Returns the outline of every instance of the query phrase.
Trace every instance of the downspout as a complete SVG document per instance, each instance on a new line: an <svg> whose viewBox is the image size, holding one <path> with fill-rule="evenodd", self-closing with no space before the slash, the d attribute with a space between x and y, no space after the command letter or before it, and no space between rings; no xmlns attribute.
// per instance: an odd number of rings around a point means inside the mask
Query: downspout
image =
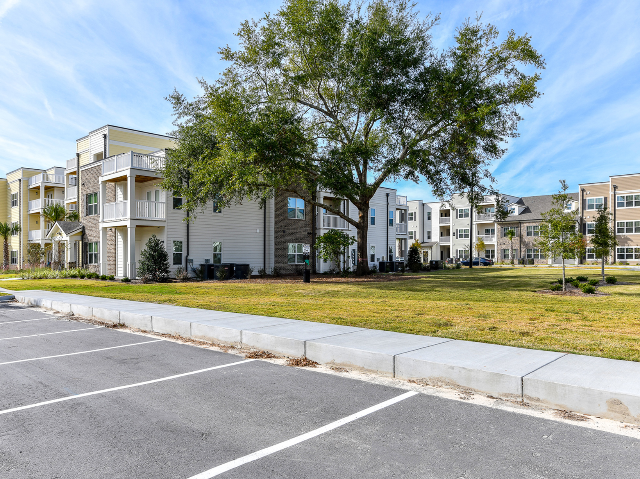
<svg viewBox="0 0 640 479"><path fill-rule="evenodd" d="M389 201L389 197L390 193L386 193L386 207L387 211L386 218L386 252L385 256L386 256L388 261L390 261L390 258L388 258L389 254Z"/></svg>
<svg viewBox="0 0 640 479"><path fill-rule="evenodd" d="M108 157L108 153L107 148L108 147L107 140L107 135L106 133L102 135L103 137L103 159L107 158Z"/></svg>
<svg viewBox="0 0 640 479"><path fill-rule="evenodd" d="M613 189L613 202L612 200L613 206L613 226L614 236L617 240L617 235L618 235L617 231L616 212L617 199L616 196L617 185L612 185ZM612 263L616 261L617 261L616 250L617 249L613 248L612 259Z"/></svg>
<svg viewBox="0 0 640 479"><path fill-rule="evenodd" d="M267 222L267 213L266 209L267 201L266 199L263 199L263 268L266 273L266 254L267 248L266 244L267 238L266 228Z"/></svg>
<svg viewBox="0 0 640 479"><path fill-rule="evenodd" d="M309 261L311 265L311 270L313 274L316 274L316 262L315 245L317 234L317 206L315 206L317 199L317 191L314 190L312 194L311 217L312 224L311 225L311 235L310 256Z"/></svg>
<svg viewBox="0 0 640 479"><path fill-rule="evenodd" d="M473 235L474 237L473 230L474 230L473 223L473 205L474 204L470 203L470 212L469 216L470 222L470 226L469 230L470 236L470 244L469 242L470 249L469 268L471 269L473 266Z"/></svg>
<svg viewBox="0 0 640 479"><path fill-rule="evenodd" d="M188 262L190 250L190 212L188 208L186 211L186 220L187 218L186 225L186 247L185 268L185 273L189 274L188 273ZM187 185L187 190L189 187L189 180L188 176L186 181Z"/></svg>

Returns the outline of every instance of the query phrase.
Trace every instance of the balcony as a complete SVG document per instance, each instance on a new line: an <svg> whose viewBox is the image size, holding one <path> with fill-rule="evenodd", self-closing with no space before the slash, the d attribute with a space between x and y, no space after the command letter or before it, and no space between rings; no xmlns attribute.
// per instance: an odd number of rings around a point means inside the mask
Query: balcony
<svg viewBox="0 0 640 479"><path fill-rule="evenodd" d="M451 236L440 236L439 238L439 242L442 243L450 243L451 241Z"/></svg>
<svg viewBox="0 0 640 479"><path fill-rule="evenodd" d="M397 223L396 226L396 234L399 235L406 235L407 233L407 224L405 223Z"/></svg>
<svg viewBox="0 0 640 479"><path fill-rule="evenodd" d="M346 220L336 215L331 215L321 214L320 227L322 228L342 230L349 230L349 225Z"/></svg>
<svg viewBox="0 0 640 479"><path fill-rule="evenodd" d="M479 213L477 214L476 215L476 221L486 221L493 222L495 219L495 213Z"/></svg>
<svg viewBox="0 0 640 479"><path fill-rule="evenodd" d="M30 188L38 186L42 183L53 184L51 185L57 186L64 187L64 175L54 175L42 173L29 178L28 183L28 187Z"/></svg>
<svg viewBox="0 0 640 479"><path fill-rule="evenodd" d="M165 220L165 202L160 202L141 200L136 200L135 218L130 218L132 219ZM104 214L103 221L114 221L130 219L129 206L129 201L120 201L122 202L106 203L104 206Z"/></svg>
<svg viewBox="0 0 640 479"><path fill-rule="evenodd" d="M496 241L496 239L495 235L479 235L478 238L483 240L483 242L488 243L486 242L492 243Z"/></svg>
<svg viewBox="0 0 640 479"><path fill-rule="evenodd" d="M39 241L42 239L41 232L42 231L37 230L33 230L28 232L28 240L31 241Z"/></svg>
<svg viewBox="0 0 640 479"><path fill-rule="evenodd" d="M447 225L451 223L450 222L451 218L449 217L440 217L439 220L439 224L443 225Z"/></svg>
<svg viewBox="0 0 640 479"><path fill-rule="evenodd" d="M72 159L67 160L66 165L66 170L76 170L77 160L78 159L74 158Z"/></svg>
<svg viewBox="0 0 640 479"><path fill-rule="evenodd" d="M165 159L161 157L146 154L131 152L126 152L103 160L102 167L102 175L105 175L131 168L153 171L157 171L163 168Z"/></svg>
<svg viewBox="0 0 640 479"><path fill-rule="evenodd" d="M77 186L68 186L66 189L66 199L67 201L76 200L77 198Z"/></svg>
<svg viewBox="0 0 640 479"><path fill-rule="evenodd" d="M63 205L63 200L46 198L40 199L32 200L28 202L28 209L29 213L36 212L45 207L55 204Z"/></svg>
<svg viewBox="0 0 640 479"><path fill-rule="evenodd" d="M396 196L396 205L401 206L407 206L407 197L405 196Z"/></svg>

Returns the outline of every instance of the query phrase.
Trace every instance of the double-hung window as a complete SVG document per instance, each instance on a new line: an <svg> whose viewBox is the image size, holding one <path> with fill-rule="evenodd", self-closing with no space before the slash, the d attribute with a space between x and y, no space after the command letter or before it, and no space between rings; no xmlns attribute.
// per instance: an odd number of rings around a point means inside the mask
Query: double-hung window
<svg viewBox="0 0 640 479"><path fill-rule="evenodd" d="M458 249L457 252L457 257L462 260L470 258L469 257L469 250L465 249Z"/></svg>
<svg viewBox="0 0 640 479"><path fill-rule="evenodd" d="M457 217L458 219L469 218L469 214L470 210L469 208L462 208L457 210Z"/></svg>
<svg viewBox="0 0 640 479"><path fill-rule="evenodd" d="M428 241L429 240L431 239L431 231L427 231L426 233Z"/></svg>
<svg viewBox="0 0 640 479"><path fill-rule="evenodd" d="M89 242L87 247L88 255L87 260L88 264L98 264L99 260L99 242Z"/></svg>
<svg viewBox="0 0 640 479"><path fill-rule="evenodd" d="M389 216L388 223L389 227L393 227L394 223L394 213L393 211L389 211Z"/></svg>
<svg viewBox="0 0 640 479"><path fill-rule="evenodd" d="M376 212L375 208L371 208L370 211L370 223L373 227L376 223Z"/></svg>
<svg viewBox="0 0 640 479"><path fill-rule="evenodd" d="M507 237L508 233L508 231L513 231L517 236L517 228L512 226L506 226L508 227L503 227L503 237Z"/></svg>
<svg viewBox="0 0 640 479"><path fill-rule="evenodd" d="M586 259L589 260L594 260L596 259L595 255L595 251L593 247L589 247L587 248L586 249Z"/></svg>
<svg viewBox="0 0 640 479"><path fill-rule="evenodd" d="M17 264L17 255L18 251L16 250L12 250L10 253L10 264L15 265Z"/></svg>
<svg viewBox="0 0 640 479"><path fill-rule="evenodd" d="M176 195L176 192L173 193L172 205L173 209L181 209L183 204L183 198L179 196Z"/></svg>
<svg viewBox="0 0 640 479"><path fill-rule="evenodd" d="M484 235L487 236L495 236L495 228L485 228L484 231Z"/></svg>
<svg viewBox="0 0 640 479"><path fill-rule="evenodd" d="M457 238L460 239L468 239L470 236L469 232L469 228L465 228L463 229L458 229L457 232Z"/></svg>
<svg viewBox="0 0 640 479"><path fill-rule="evenodd" d="M616 197L617 208L640 207L640 195L636 194L634 195L620 195Z"/></svg>
<svg viewBox="0 0 640 479"><path fill-rule="evenodd" d="M586 209L589 210L595 210L602 209L604 205L604 197L597 197L593 198L588 198L587 201L587 205Z"/></svg>
<svg viewBox="0 0 640 479"><path fill-rule="evenodd" d="M99 213L98 202L98 192L94 193L90 193L86 195L86 216L96 215Z"/></svg>
<svg viewBox="0 0 640 479"><path fill-rule="evenodd" d="M18 236L19 232L18 231L19 223L17 222L12 222L11 227L11 232L12 236Z"/></svg>
<svg viewBox="0 0 640 479"><path fill-rule="evenodd" d="M408 231L408 239L411 240L415 240L416 238L415 231Z"/></svg>
<svg viewBox="0 0 640 479"><path fill-rule="evenodd" d="M288 264L304 264L303 245L302 243L288 243Z"/></svg>
<svg viewBox="0 0 640 479"><path fill-rule="evenodd" d="M18 205L18 193L12 193L11 196L11 207L17 207Z"/></svg>
<svg viewBox="0 0 640 479"><path fill-rule="evenodd" d="M485 258L493 260L495 257L495 250L493 249L486 249L485 252Z"/></svg>
<svg viewBox="0 0 640 479"><path fill-rule="evenodd" d="M617 247L617 252L616 256L618 260L636 260L640 259L640 247Z"/></svg>
<svg viewBox="0 0 640 479"><path fill-rule="evenodd" d="M621 221L617 222L617 226L616 230L617 234L625 234L640 233L640 221L635 221L637 222L631 221Z"/></svg>
<svg viewBox="0 0 640 479"><path fill-rule="evenodd" d="M370 245L370 262L374 263L376 258L375 247L375 245Z"/></svg>
<svg viewBox="0 0 640 479"><path fill-rule="evenodd" d="M510 249L503 249L502 252L503 253L502 255L503 259L510 259Z"/></svg>
<svg viewBox="0 0 640 479"><path fill-rule="evenodd" d="M288 219L300 219L305 220L305 207L304 200L299 198L294 198L290 197L288 200Z"/></svg>
<svg viewBox="0 0 640 479"><path fill-rule="evenodd" d="M526 251L527 259L544 259L544 254L540 251L542 250L535 248L531 248L533 249L527 249Z"/></svg>
<svg viewBox="0 0 640 479"><path fill-rule="evenodd" d="M221 264L222 262L222 242L213 242L212 251L213 249L213 264Z"/></svg>
<svg viewBox="0 0 640 479"><path fill-rule="evenodd" d="M431 211L427 212L427 220L430 221L431 219L431 212L429 212Z"/></svg>
<svg viewBox="0 0 640 479"><path fill-rule="evenodd" d="M532 226L527 226L526 229L526 236L531 237L538 237L539 235L539 227L538 225L534 225Z"/></svg>
<svg viewBox="0 0 640 479"><path fill-rule="evenodd" d="M586 233L587 235L591 235L595 234L595 223L593 222L589 223L586 223Z"/></svg>
<svg viewBox="0 0 640 479"><path fill-rule="evenodd" d="M408 212L408 221L414 221L415 215L415 213L413 212Z"/></svg>
<svg viewBox="0 0 640 479"><path fill-rule="evenodd" d="M183 251L182 241L173 241L173 265L178 265L178 266L182 265Z"/></svg>

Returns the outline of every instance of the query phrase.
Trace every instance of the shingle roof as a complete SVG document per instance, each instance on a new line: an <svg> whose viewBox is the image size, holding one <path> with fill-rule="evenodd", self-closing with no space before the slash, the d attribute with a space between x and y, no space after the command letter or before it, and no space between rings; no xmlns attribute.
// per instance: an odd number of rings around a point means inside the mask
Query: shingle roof
<svg viewBox="0 0 640 479"><path fill-rule="evenodd" d="M524 207L523 211L517 215L512 215L508 216L505 222L522 221L542 220L542 213L543 213L549 210L553 207L553 195L541 195L539 196L523 197L515 204L523 205ZM578 192L568 194L572 199L577 201L579 198Z"/></svg>
<svg viewBox="0 0 640 479"><path fill-rule="evenodd" d="M75 221L58 221L57 223L61 230L67 235L78 230L79 229L83 226L81 222Z"/></svg>

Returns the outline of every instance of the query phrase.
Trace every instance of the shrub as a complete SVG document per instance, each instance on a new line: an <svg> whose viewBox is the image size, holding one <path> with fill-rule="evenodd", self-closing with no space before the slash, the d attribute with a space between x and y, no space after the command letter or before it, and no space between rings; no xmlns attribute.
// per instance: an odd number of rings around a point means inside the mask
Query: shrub
<svg viewBox="0 0 640 479"><path fill-rule="evenodd" d="M377 274L378 272L378 267L375 265L374 265L369 268L370 274Z"/></svg>
<svg viewBox="0 0 640 479"><path fill-rule="evenodd" d="M588 277L587 276L580 275L575 277L577 278L576 279L581 282L586 282L588 281Z"/></svg>
<svg viewBox="0 0 640 479"><path fill-rule="evenodd" d="M247 276L248 280L252 276L254 269L253 267L249 266L247 269Z"/></svg>
<svg viewBox="0 0 640 479"><path fill-rule="evenodd" d="M570 284L577 288L580 288L581 284L578 280L573 280Z"/></svg>
<svg viewBox="0 0 640 479"><path fill-rule="evenodd" d="M126 283L132 282L131 281L128 277L124 277L121 280L121 282Z"/></svg>
<svg viewBox="0 0 640 479"><path fill-rule="evenodd" d="M562 286L559 284L555 284L550 287L551 292L552 291L560 291L562 290Z"/></svg>
<svg viewBox="0 0 640 479"><path fill-rule="evenodd" d="M607 276L605 280L607 284L613 284L617 283L617 278L614 276Z"/></svg>
<svg viewBox="0 0 640 479"><path fill-rule="evenodd" d="M107 275L101 275L100 274L99 279L103 280L107 280Z"/></svg>
<svg viewBox="0 0 640 479"><path fill-rule="evenodd" d="M280 277L282 276L282 272L281 271L278 267L274 266L272 270L272 275L276 277Z"/></svg>
<svg viewBox="0 0 640 479"><path fill-rule="evenodd" d="M535 262L533 258L529 258L528 260L528 264L533 265L535 264Z"/></svg>
<svg viewBox="0 0 640 479"><path fill-rule="evenodd" d="M592 285L588 284L584 284L581 288L584 293L589 294L595 294L596 292L596 288Z"/></svg>
<svg viewBox="0 0 640 479"><path fill-rule="evenodd" d="M227 270L223 268L219 268L216 272L216 279L220 281L228 279L227 278Z"/></svg>
<svg viewBox="0 0 640 479"><path fill-rule="evenodd" d="M459 261L457 264L456 262L455 269L461 269L461 264Z"/></svg>
<svg viewBox="0 0 640 479"><path fill-rule="evenodd" d="M107 277L107 281L108 280L112 281L115 280L115 276L113 275L108 275Z"/></svg>
<svg viewBox="0 0 640 479"><path fill-rule="evenodd" d="M588 281L588 284L592 286L595 286L600 282L596 279L592 279Z"/></svg>
<svg viewBox="0 0 640 479"><path fill-rule="evenodd" d="M164 246L163 242L154 235L147 241L145 248L141 253L141 258L139 262L138 272L141 277L148 277L150 281L165 282L169 279L170 268L168 258L168 254Z"/></svg>
<svg viewBox="0 0 640 479"><path fill-rule="evenodd" d="M81 279L84 279L86 276L86 274L84 273L79 273L78 277Z"/></svg>
<svg viewBox="0 0 640 479"><path fill-rule="evenodd" d="M263 278L267 276L267 270L266 272L265 268L259 268L258 273L258 275L262 278Z"/></svg>
<svg viewBox="0 0 640 479"><path fill-rule="evenodd" d="M408 253L407 261L409 269L416 274L420 270L421 264L420 244L416 240L410 247Z"/></svg>
<svg viewBox="0 0 640 479"><path fill-rule="evenodd" d="M576 278L570 277L566 277L566 281L567 283L571 283L576 280L574 279ZM560 278L559 283L562 284L562 279L561 280Z"/></svg>
<svg viewBox="0 0 640 479"><path fill-rule="evenodd" d="M190 278L189 277L188 271L184 270L182 267L180 267L176 269L175 276L178 281L186 281Z"/></svg>

